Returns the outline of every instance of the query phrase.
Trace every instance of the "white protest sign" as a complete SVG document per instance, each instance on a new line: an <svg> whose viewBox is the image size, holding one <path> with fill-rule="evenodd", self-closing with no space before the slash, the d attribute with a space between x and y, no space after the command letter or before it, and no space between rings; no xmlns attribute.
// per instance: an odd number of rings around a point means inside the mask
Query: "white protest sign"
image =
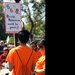
<svg viewBox="0 0 75 75"><path fill-rule="evenodd" d="M22 31L21 18L21 7L19 3L15 3L5 2L5 27L6 33L16 33L20 31L21 29Z"/></svg>

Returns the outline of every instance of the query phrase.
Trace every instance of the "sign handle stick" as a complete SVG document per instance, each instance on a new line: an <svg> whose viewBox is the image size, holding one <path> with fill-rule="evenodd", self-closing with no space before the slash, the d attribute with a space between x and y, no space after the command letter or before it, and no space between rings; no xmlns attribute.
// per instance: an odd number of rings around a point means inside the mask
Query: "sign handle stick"
<svg viewBox="0 0 75 75"><path fill-rule="evenodd" d="M15 34L13 34L14 40L14 48L16 46L15 39Z"/></svg>

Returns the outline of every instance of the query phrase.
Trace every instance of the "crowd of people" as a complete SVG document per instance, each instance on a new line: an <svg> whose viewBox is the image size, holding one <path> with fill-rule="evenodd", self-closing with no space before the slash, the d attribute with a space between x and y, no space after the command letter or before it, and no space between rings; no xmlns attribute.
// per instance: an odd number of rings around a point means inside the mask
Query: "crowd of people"
<svg viewBox="0 0 75 75"><path fill-rule="evenodd" d="M2 40L0 42L0 67L1 69L3 65L2 65L5 61L6 58L8 54L12 47L13 48L14 48L14 44L13 46L10 46L10 44L8 44Z"/></svg>
<svg viewBox="0 0 75 75"><path fill-rule="evenodd" d="M30 41L28 46L27 42L29 41L30 37L30 33L26 30L21 30L23 31L18 32L18 39L17 37L19 45L15 47L14 46L12 47L8 47L10 46L6 43L2 41L0 41L0 51L2 51L2 53L0 55L0 69L4 68L3 63L7 62L6 63L8 64L7 68L11 71L12 71L12 75L45 75L45 64L46 66L45 57L45 39L42 39L38 41L36 40L31 39L31 41Z"/></svg>

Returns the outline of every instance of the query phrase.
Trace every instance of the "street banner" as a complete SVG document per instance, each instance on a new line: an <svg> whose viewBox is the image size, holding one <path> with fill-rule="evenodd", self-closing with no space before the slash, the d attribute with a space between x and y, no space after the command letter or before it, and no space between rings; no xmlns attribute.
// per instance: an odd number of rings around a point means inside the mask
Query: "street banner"
<svg viewBox="0 0 75 75"><path fill-rule="evenodd" d="M8 33L14 34L20 32L18 31L22 30L21 19L21 7L20 3L17 3L5 2L5 6L4 4L5 8L5 13L4 11L5 15L5 32Z"/></svg>

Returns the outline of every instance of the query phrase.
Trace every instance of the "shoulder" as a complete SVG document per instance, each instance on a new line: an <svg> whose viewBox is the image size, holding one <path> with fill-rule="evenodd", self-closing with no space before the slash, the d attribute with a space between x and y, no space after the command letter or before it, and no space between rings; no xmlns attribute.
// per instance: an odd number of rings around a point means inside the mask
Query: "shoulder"
<svg viewBox="0 0 75 75"><path fill-rule="evenodd" d="M9 53L13 54L17 48L17 47L13 48L9 51Z"/></svg>
<svg viewBox="0 0 75 75"><path fill-rule="evenodd" d="M35 54L37 53L33 50L32 49L34 55Z"/></svg>
<svg viewBox="0 0 75 75"><path fill-rule="evenodd" d="M45 56L41 56L38 61L41 62L41 61L45 61Z"/></svg>
<svg viewBox="0 0 75 75"><path fill-rule="evenodd" d="M5 54L1 54L0 57L3 57L4 55Z"/></svg>
<svg viewBox="0 0 75 75"><path fill-rule="evenodd" d="M32 54L33 58L37 58L38 60L38 56L37 53L33 50L32 49L33 53L33 56Z"/></svg>

